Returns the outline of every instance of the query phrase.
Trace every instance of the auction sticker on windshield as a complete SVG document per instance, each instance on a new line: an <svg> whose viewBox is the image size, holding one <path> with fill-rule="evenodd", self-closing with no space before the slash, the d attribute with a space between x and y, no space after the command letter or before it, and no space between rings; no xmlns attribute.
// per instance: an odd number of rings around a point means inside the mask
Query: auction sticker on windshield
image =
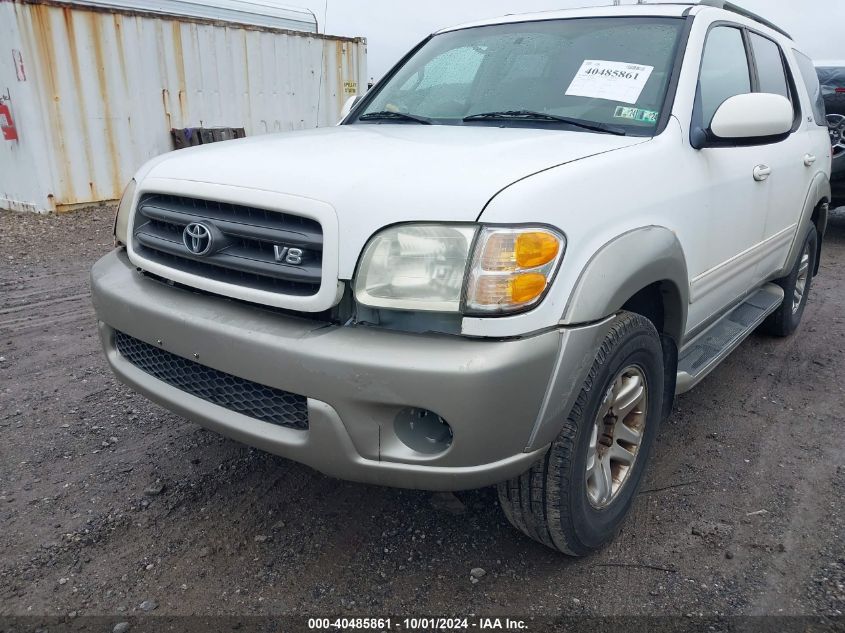
<svg viewBox="0 0 845 633"><path fill-rule="evenodd" d="M585 60L565 93L568 96L577 96L589 98L596 98L631 104L636 104L655 67L628 63L607 61L601 60Z"/></svg>

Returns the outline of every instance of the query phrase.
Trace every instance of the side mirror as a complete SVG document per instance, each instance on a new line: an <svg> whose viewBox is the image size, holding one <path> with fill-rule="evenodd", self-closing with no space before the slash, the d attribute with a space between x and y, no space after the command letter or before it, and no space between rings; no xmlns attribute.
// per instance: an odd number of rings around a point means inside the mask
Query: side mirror
<svg viewBox="0 0 845 633"><path fill-rule="evenodd" d="M361 97L356 95L349 98L345 103L341 110L339 123L346 119L349 115L355 106L360 101Z"/></svg>
<svg viewBox="0 0 845 633"><path fill-rule="evenodd" d="M794 120L793 107L789 100L780 95L763 93L753 93L734 96L726 100L718 109L713 118L710 129L713 136L721 140L736 140L763 139L788 134L792 128Z"/></svg>

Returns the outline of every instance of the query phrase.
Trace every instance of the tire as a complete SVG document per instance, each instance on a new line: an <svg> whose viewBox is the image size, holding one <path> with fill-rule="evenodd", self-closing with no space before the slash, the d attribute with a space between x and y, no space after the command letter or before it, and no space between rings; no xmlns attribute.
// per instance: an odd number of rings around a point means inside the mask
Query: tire
<svg viewBox="0 0 845 633"><path fill-rule="evenodd" d="M767 334L780 337L785 337L794 333L799 326L810 294L818 251L818 235L815 227L811 225L805 236L800 254L789 275L774 282L783 288L785 296L782 305L767 318L761 326L760 330ZM803 280L803 290L800 288Z"/></svg>
<svg viewBox="0 0 845 633"><path fill-rule="evenodd" d="M601 548L612 540L620 529L636 495L660 423L664 384L663 355L659 336L653 324L646 318L632 313L621 313L603 342L571 412L563 425L562 430L543 459L522 475L498 486L500 504L512 525L534 540L568 555L583 556ZM602 504L600 481L607 481L596 475L596 470L587 473L588 462L598 467L601 474L606 472L601 466L606 461L597 457L598 439L608 441L609 435L594 435L600 413L607 410L608 402L613 402L610 411L622 400L616 393L625 394L636 384L635 378L641 379L647 399L623 418L627 423L635 419L644 424L635 458L617 491ZM610 447L601 444L607 455L621 445L614 429ZM629 382L625 382L628 368L632 374ZM612 420L612 416L605 416L603 421Z"/></svg>

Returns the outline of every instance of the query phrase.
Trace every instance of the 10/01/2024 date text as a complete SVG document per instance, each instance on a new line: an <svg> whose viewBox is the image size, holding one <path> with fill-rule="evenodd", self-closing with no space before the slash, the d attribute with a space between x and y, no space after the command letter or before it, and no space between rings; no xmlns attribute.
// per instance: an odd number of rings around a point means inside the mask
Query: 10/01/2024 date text
<svg viewBox="0 0 845 633"><path fill-rule="evenodd" d="M454 618L412 617L410 618L309 618L308 623L308 630L377 630L381 631L394 630L408 630L412 631L427 630L482 630L523 631L527 630L527 625L523 620L504 618Z"/></svg>

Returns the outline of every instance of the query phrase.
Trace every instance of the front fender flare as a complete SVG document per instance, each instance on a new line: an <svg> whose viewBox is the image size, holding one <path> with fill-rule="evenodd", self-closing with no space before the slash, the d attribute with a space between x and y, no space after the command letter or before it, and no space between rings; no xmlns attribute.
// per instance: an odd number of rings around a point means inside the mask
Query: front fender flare
<svg viewBox="0 0 845 633"><path fill-rule="evenodd" d="M677 237L671 230L660 226L648 226L629 231L608 242L595 253L583 270L570 296L561 321L565 325L570 325L597 322L621 310L625 303L639 291L655 283L667 284L665 290L674 295L667 305L665 333L681 343L686 324L689 301L689 281L685 256Z"/></svg>

